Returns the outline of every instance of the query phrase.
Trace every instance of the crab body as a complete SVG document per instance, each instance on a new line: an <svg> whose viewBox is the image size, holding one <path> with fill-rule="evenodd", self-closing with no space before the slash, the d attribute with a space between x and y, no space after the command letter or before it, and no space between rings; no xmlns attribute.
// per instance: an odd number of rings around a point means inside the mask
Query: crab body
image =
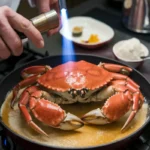
<svg viewBox="0 0 150 150"><path fill-rule="evenodd" d="M129 74L132 70L131 68L124 66L113 64L105 64L101 63L97 65L84 61L79 61L77 62L68 62L64 64L51 68L47 66L34 66L27 68L22 71L22 77L25 79L16 85L13 90L13 97L11 105L12 107L16 99L19 89L27 87L19 99L19 107L29 125L34 129L40 133L45 134L45 132L32 122L32 119L27 109L27 105L29 102L29 108L32 112L35 117L42 122L50 126L67 130L71 130L79 128L83 126L83 121L87 123L96 124L105 124L113 122L119 119L124 115L132 108L132 110L122 130L132 121L137 112L141 108L144 99L139 89L139 86L132 80L128 76L122 74ZM71 114L66 114L64 110L62 110L58 104L69 104L78 102L83 103L91 102L104 101L106 101L101 109L99 108L91 111L84 115L81 119ZM29 86L33 84L36 86Z"/></svg>
<svg viewBox="0 0 150 150"><path fill-rule="evenodd" d="M61 65L50 70L45 74L38 78L37 82L44 87L49 90L50 93L53 93L61 96L62 102L56 101L54 102L59 104L62 103L66 103L85 102L89 102L93 99L90 99L91 95L99 90L105 85L113 79L112 74L101 67L99 67L93 64L83 61L76 62L78 63L71 62ZM63 101L64 98L64 102Z"/></svg>

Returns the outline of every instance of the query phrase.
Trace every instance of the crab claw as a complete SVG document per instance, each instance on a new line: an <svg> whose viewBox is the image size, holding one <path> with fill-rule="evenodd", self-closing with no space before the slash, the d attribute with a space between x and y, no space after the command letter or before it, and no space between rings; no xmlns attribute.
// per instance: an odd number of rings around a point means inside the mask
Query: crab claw
<svg viewBox="0 0 150 150"><path fill-rule="evenodd" d="M76 116L70 113L68 113L67 112L66 117L63 121L63 123L62 121L58 127L55 127L63 130L74 130L82 127L84 124L82 120Z"/></svg>
<svg viewBox="0 0 150 150"><path fill-rule="evenodd" d="M103 115L102 111L98 108L96 109L91 111L84 115L81 119L86 123L100 125L102 125L110 123L108 119Z"/></svg>

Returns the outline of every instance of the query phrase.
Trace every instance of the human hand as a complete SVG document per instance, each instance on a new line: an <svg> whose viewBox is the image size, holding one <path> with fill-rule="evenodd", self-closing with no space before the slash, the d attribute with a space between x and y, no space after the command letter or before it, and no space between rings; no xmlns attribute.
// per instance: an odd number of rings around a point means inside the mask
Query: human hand
<svg viewBox="0 0 150 150"><path fill-rule="evenodd" d="M55 9L57 11L59 18L59 20L60 20L61 20L60 15L59 4L58 0L34 0L35 4L37 7L39 11L39 13L45 13L51 10L51 9ZM48 34L49 36L54 34L58 32L60 28L61 24L62 23L58 23L60 24L59 27L48 31ZM61 22L61 21L58 21L60 22Z"/></svg>
<svg viewBox="0 0 150 150"><path fill-rule="evenodd" d="M44 41L42 36L40 32L34 27L30 21L17 13L8 7L6 6L2 6L4 7L0 7L0 45L0 57L1 59L5 59L9 57L11 54L17 56L21 54L23 50L22 42L21 40L14 30L14 29L24 33L33 43L36 47L41 48L44 46Z"/></svg>

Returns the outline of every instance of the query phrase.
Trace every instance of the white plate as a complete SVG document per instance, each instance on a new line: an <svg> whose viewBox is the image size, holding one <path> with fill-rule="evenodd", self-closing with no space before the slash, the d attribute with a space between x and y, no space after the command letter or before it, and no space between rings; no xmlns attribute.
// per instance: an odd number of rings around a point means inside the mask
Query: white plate
<svg viewBox="0 0 150 150"><path fill-rule="evenodd" d="M97 20L90 17L73 17L64 22L63 26L60 31L60 34L66 38L81 46L89 48L95 48L100 46L110 41L114 36L114 32L112 28L106 24L102 22ZM83 32L81 36L80 37L76 37L72 36L72 30L75 26L79 26L83 27ZM86 43L82 42L82 40L87 41L91 34L97 34L100 40L99 42L95 43Z"/></svg>

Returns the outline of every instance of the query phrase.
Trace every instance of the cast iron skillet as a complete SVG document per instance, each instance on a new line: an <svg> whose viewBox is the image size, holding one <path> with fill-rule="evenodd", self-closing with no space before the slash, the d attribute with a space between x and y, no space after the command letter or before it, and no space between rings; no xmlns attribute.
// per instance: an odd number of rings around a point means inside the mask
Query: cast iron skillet
<svg viewBox="0 0 150 150"><path fill-rule="evenodd" d="M84 148L63 148L51 146L45 146L47 145L37 143L25 138L10 130L3 122L1 118L0 117L0 122L2 125L4 129L4 134L5 134L13 139L13 141L18 143L24 147L26 150L26 148L31 149L33 148L37 150L46 150L55 149L53 150L60 149L88 149L92 150L96 149L101 150L103 149L108 150L118 149L121 148L121 149L126 146L132 141L138 137L146 127L148 124L150 119L149 118L149 114L147 117L147 120L144 125L140 128L134 133L130 135L125 138L119 140L108 144L90 147ZM5 99L5 97L8 91L9 91L21 80L20 73L23 68L34 65L49 65L52 67L54 67L58 65L63 63L63 60L61 55L57 55L59 56L53 56L47 57L43 59L37 60L29 63L17 69L9 74L0 84L0 107L1 107ZM150 95L149 88L150 90L150 85L146 79L137 71L133 69L133 71L130 76L136 82L140 85L142 93L146 98L148 104L150 104ZM75 56L76 61L80 60L84 60L92 63L97 64L100 62L104 62L118 64L123 64L116 61L105 58L95 56L87 55L75 55ZM66 61L70 60L71 59L70 55L65 55Z"/></svg>

